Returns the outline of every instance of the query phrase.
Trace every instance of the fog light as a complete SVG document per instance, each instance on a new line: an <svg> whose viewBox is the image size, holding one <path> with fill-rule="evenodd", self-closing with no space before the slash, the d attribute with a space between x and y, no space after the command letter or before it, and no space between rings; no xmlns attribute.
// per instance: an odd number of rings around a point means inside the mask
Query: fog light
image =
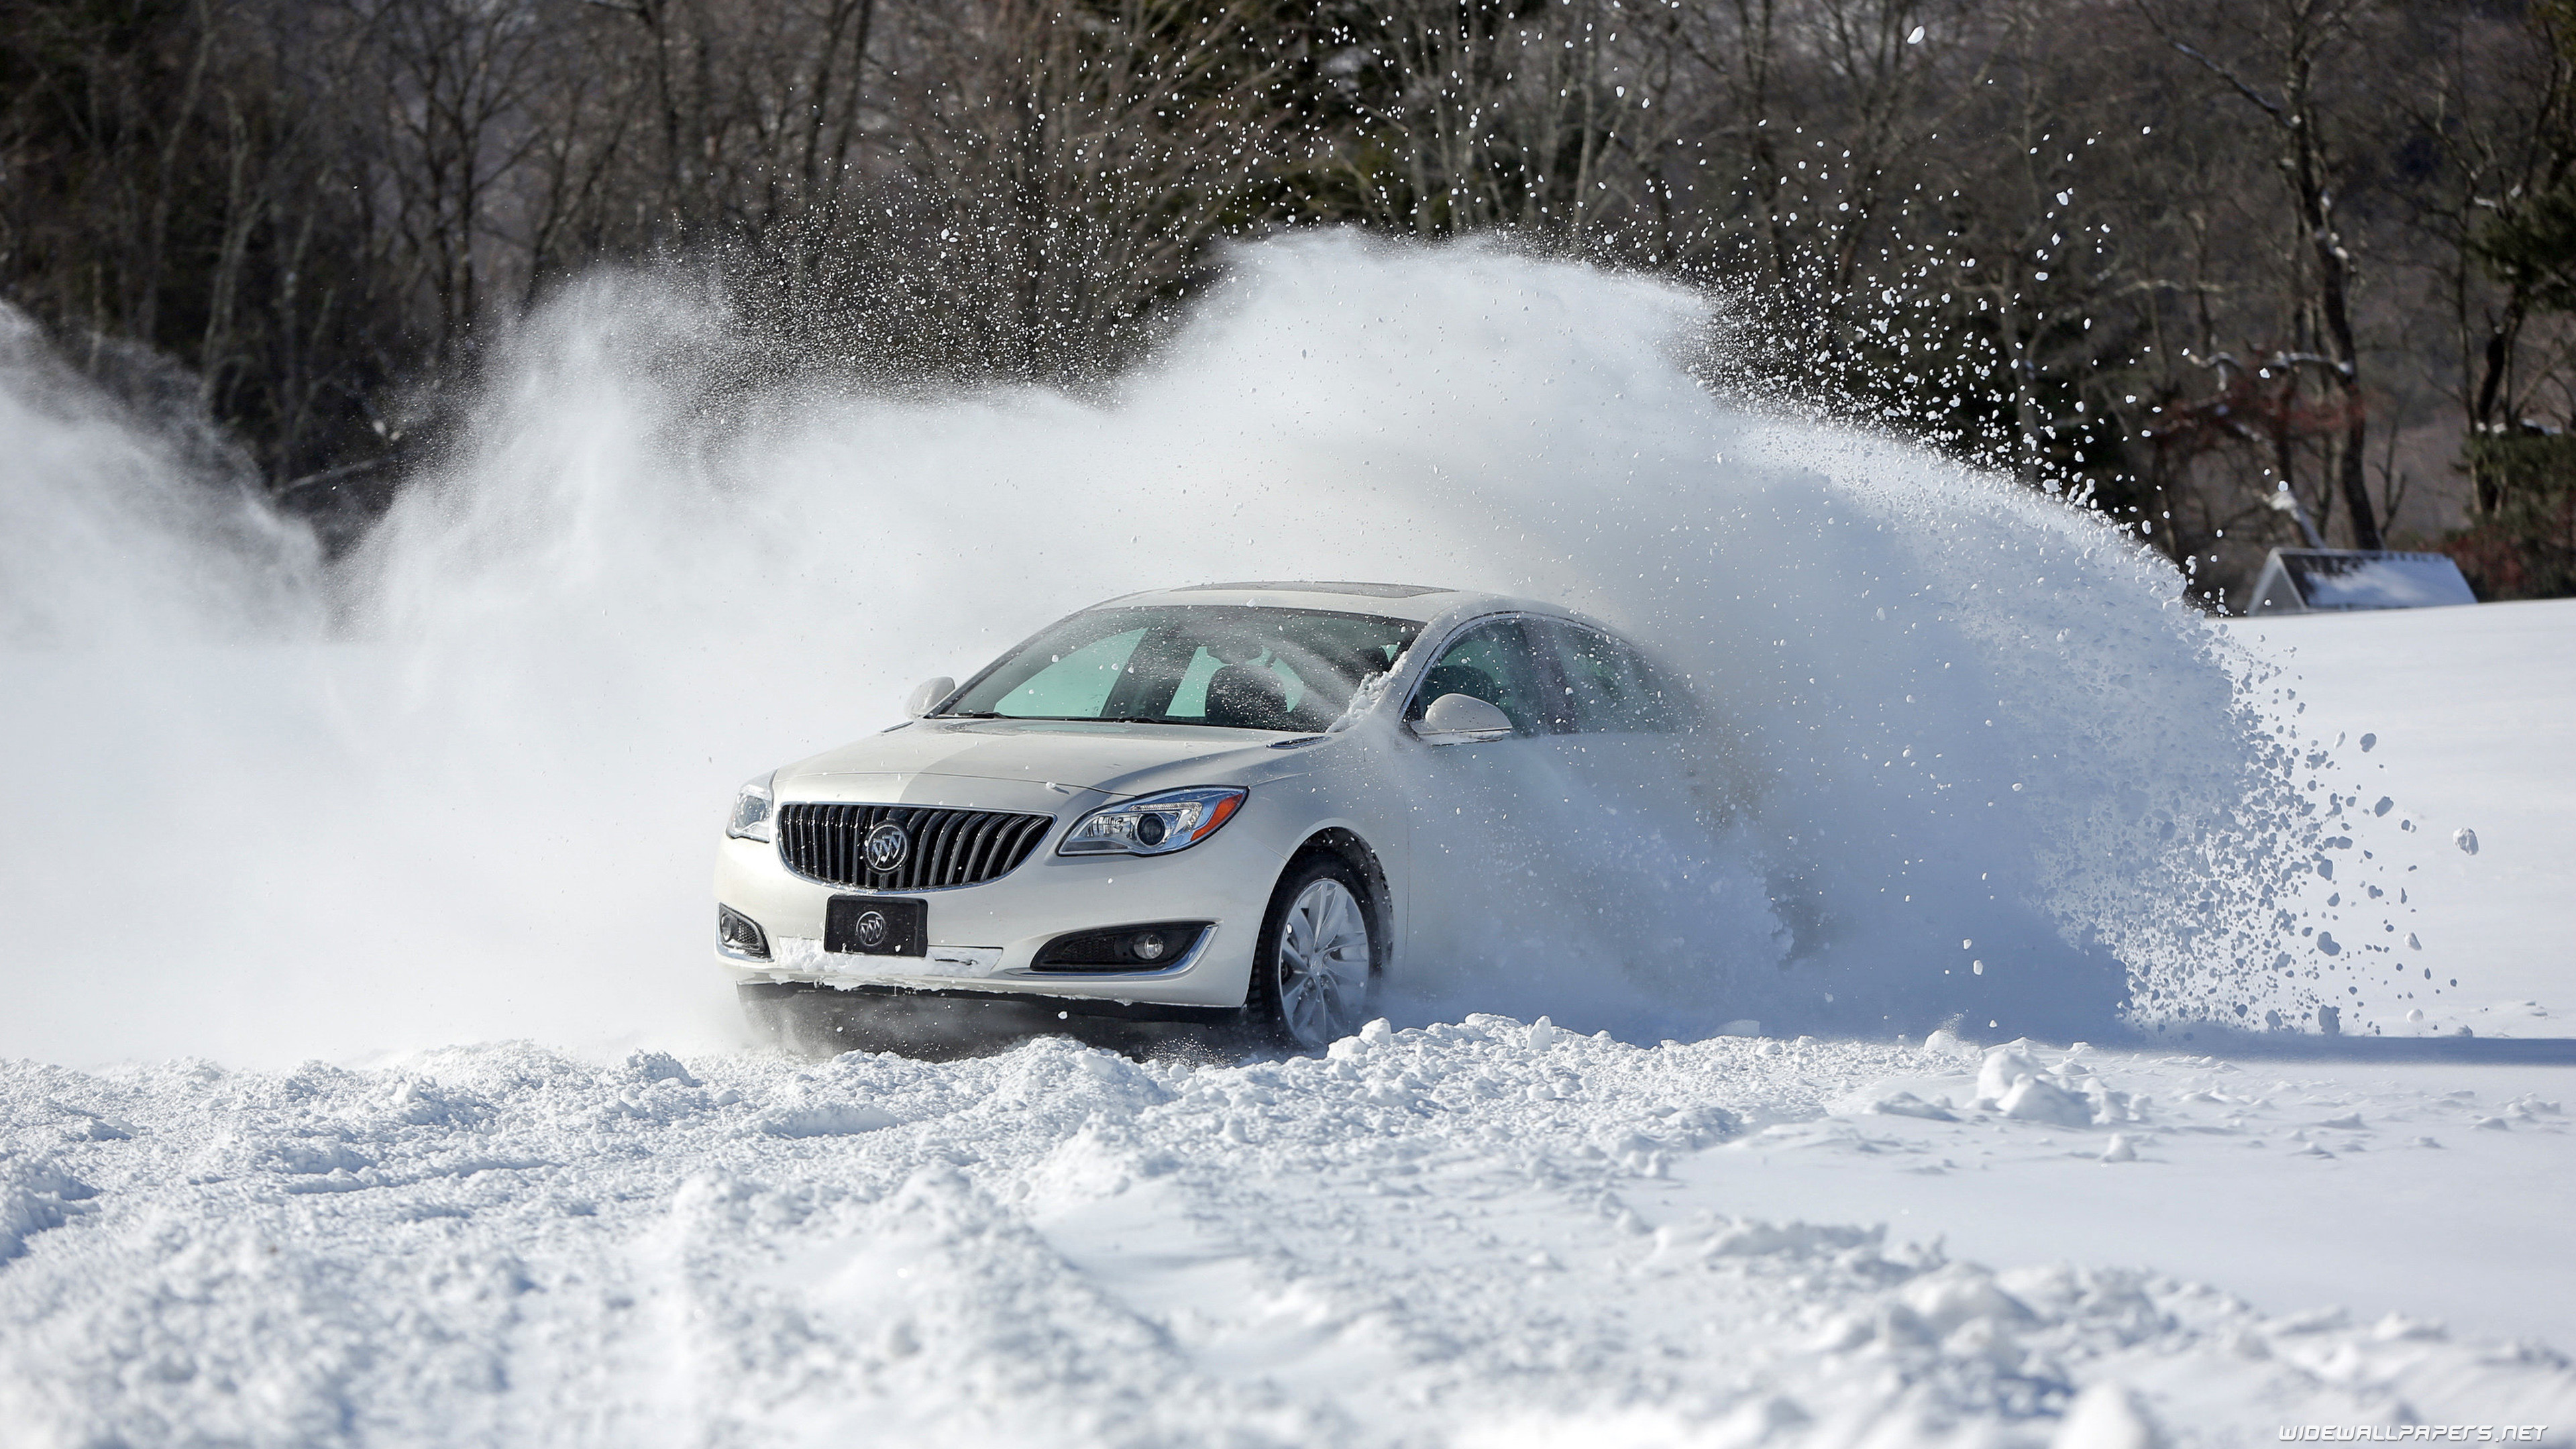
<svg viewBox="0 0 2576 1449"><path fill-rule="evenodd" d="M718 948L726 954L747 959L770 960L770 951L763 931L757 923L730 908L718 905Z"/></svg>
<svg viewBox="0 0 2576 1449"><path fill-rule="evenodd" d="M1110 972L1171 969L1190 959L1211 926L1203 922L1156 922L1074 933L1054 938L1036 953L1030 965L1036 970Z"/></svg>

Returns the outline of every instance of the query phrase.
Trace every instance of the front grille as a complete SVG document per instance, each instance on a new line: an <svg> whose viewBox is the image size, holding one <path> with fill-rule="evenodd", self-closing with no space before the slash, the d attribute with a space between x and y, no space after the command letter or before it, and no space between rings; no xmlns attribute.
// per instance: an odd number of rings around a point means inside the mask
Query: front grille
<svg viewBox="0 0 2576 1449"><path fill-rule="evenodd" d="M795 872L826 883L872 891L911 892L971 885L998 878L1023 863L1053 824L1050 816L874 804L790 802L778 808L776 834L782 857ZM903 827L910 845L904 857L891 871L870 870L864 844L871 830L887 822Z"/></svg>

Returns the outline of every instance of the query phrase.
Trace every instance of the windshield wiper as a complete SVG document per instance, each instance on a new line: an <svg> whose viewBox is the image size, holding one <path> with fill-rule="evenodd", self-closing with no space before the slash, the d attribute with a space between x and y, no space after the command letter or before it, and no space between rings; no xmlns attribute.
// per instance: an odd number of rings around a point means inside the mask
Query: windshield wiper
<svg viewBox="0 0 2576 1449"><path fill-rule="evenodd" d="M950 711L933 718L945 718L1006 720L1016 722L1069 722L1158 724L1171 723L1188 723L1159 716L1116 716L1098 715L1076 716L1008 715L993 711Z"/></svg>
<svg viewBox="0 0 2576 1449"><path fill-rule="evenodd" d="M1162 715L1111 715L1065 716L1009 715L988 711L977 712L951 711L933 718L992 719L1029 722L1131 723L1135 724L1192 727L1209 727L1206 720ZM1286 727L1291 732L1307 732L1301 727Z"/></svg>

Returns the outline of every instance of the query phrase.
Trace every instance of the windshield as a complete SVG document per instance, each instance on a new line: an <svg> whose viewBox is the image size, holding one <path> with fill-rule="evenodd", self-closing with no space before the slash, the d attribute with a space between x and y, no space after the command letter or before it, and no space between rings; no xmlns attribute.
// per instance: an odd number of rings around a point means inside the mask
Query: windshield
<svg viewBox="0 0 2576 1449"><path fill-rule="evenodd" d="M1244 606L1154 606L1090 610L1063 620L983 672L938 712L943 717L1085 720L1201 725L1299 732L1321 731L1340 715L1362 682L1389 669L1419 631L1415 623L1348 613Z"/></svg>

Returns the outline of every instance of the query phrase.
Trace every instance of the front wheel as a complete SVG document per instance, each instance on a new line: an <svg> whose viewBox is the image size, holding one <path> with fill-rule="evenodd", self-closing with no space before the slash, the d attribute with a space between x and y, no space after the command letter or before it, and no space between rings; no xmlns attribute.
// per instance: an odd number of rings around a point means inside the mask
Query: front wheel
<svg viewBox="0 0 2576 1449"><path fill-rule="evenodd" d="M1255 959L1251 998L1257 1025L1293 1051L1317 1051L1356 1030L1366 1018L1379 957L1364 899L1366 888L1356 871L1336 857L1318 857L1291 871L1281 883L1267 913Z"/></svg>

